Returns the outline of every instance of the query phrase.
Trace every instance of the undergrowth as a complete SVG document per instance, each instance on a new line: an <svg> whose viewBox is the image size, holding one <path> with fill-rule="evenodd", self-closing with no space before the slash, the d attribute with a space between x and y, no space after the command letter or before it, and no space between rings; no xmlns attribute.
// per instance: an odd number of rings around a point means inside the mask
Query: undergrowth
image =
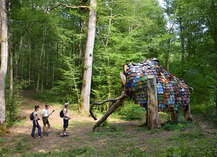
<svg viewBox="0 0 217 157"><path fill-rule="evenodd" d="M136 104L133 104L135 103L131 101L127 101L127 103L126 101L124 107L121 108L118 112L119 115L122 116L122 119L127 120L138 120L142 119L145 114L145 110L144 112L141 106L140 108L140 105Z"/></svg>

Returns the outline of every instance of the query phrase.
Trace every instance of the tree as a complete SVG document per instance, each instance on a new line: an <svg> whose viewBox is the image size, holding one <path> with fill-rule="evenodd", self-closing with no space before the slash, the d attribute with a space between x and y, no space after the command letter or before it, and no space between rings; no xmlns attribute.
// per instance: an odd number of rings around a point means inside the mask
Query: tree
<svg viewBox="0 0 217 157"><path fill-rule="evenodd" d="M6 0L1 0L0 3L1 22L1 58L0 75L0 124L4 124L5 120L5 79L7 70L8 54L8 30L7 17L6 4Z"/></svg>
<svg viewBox="0 0 217 157"><path fill-rule="evenodd" d="M84 69L83 82L81 94L81 110L86 112L89 110L90 96L91 87L92 71L93 53L95 37L96 23L96 10L97 4L96 0L90 0L90 5L89 18L88 29L88 33L86 45L85 56Z"/></svg>

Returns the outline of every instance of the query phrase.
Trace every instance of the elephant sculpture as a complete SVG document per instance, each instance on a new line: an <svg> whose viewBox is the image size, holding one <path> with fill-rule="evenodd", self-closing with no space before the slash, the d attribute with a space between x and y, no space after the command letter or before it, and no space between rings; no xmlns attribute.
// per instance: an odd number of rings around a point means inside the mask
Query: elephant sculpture
<svg viewBox="0 0 217 157"><path fill-rule="evenodd" d="M101 102L94 102L90 107L90 113L94 120L97 120L93 112L93 107L96 105L101 105L107 102L111 102L109 109L101 119L97 122L93 128L93 132L97 127L99 127L101 123L107 119L110 114L114 112L117 108L121 106L127 96L131 97L134 100L135 104L139 104L144 110L147 109L148 104L147 91L147 82L151 80L156 80L157 98L157 103L156 101L158 111L167 112L171 112L171 120L177 120L179 110L181 109L184 110L184 114L185 118L191 120L192 117L190 111L190 94L188 86L185 81L178 78L172 74L167 71L159 62L156 58L152 59L148 59L139 63L135 63L125 64L123 67L125 73L120 73L122 81L122 90L121 94L118 98L105 100Z"/></svg>

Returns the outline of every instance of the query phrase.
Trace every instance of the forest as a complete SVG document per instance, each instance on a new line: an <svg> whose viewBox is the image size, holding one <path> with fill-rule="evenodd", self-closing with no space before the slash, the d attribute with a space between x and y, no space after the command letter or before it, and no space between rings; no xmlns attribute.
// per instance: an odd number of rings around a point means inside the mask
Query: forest
<svg viewBox="0 0 217 157"><path fill-rule="evenodd" d="M1 38L0 75L0 156L144 156L217 156L217 49L217 2L213 0L72 0L0 0L1 26L0 30ZM123 65L131 63L138 63L153 58L157 58L160 64L169 72L186 82L190 89L190 100L193 122L187 122L184 118L181 111L178 121L174 122L170 120L170 113L160 112L161 128L150 130L145 126L140 126L146 119L145 112L141 107L128 97L124 100L124 107L118 108L102 125L96 132L92 132L92 128L95 122L90 116L89 109L92 103L119 97L122 89L122 81L119 74L123 71ZM50 116L51 127L48 137L32 140L31 135L32 123L29 119L30 113L34 111L34 106L40 105L39 114L46 104L50 104L50 110L55 110L54 114ZM64 107L64 103L69 103L69 114L72 118L69 122L69 137L59 139L59 135L62 128L62 120L59 116L59 112ZM101 106L94 107L97 116L102 117L109 108L109 103ZM43 127L42 120L38 122Z"/></svg>

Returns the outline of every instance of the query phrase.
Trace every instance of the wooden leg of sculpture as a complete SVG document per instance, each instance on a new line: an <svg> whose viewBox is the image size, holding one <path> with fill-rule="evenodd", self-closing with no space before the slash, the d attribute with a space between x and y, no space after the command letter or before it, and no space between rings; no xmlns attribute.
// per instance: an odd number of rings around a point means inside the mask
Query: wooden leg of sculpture
<svg viewBox="0 0 217 157"><path fill-rule="evenodd" d="M125 98L123 98L119 100L116 102L117 103L113 105L105 114L94 126L93 129L94 132L96 128L100 126L100 124L104 122L109 116L111 114L119 107L121 106L123 101L124 101Z"/></svg>
<svg viewBox="0 0 217 157"><path fill-rule="evenodd" d="M176 121L175 115L173 110L171 113L171 121Z"/></svg>
<svg viewBox="0 0 217 157"><path fill-rule="evenodd" d="M123 104L124 100L126 97L126 92L124 91L123 90L120 97L117 97L119 98L105 100L99 103L97 102L93 103L90 107L90 110L89 111L94 120L98 120L97 119L93 112L93 106L96 105L101 105L105 103L106 102L107 102L111 101L112 103L110 107L111 107L105 114L95 125L93 128L93 132L97 127L99 127L101 123L102 123L107 119L110 114L114 112L117 108Z"/></svg>
<svg viewBox="0 0 217 157"><path fill-rule="evenodd" d="M184 115L185 119L189 121L193 121L190 108L190 104L189 104L187 109L185 110L184 111Z"/></svg>
<svg viewBox="0 0 217 157"><path fill-rule="evenodd" d="M148 91L148 96L147 113L147 120L146 118L147 124L149 129L160 128L159 115L158 111L157 94L156 77L152 78L154 79L150 79L147 81Z"/></svg>

